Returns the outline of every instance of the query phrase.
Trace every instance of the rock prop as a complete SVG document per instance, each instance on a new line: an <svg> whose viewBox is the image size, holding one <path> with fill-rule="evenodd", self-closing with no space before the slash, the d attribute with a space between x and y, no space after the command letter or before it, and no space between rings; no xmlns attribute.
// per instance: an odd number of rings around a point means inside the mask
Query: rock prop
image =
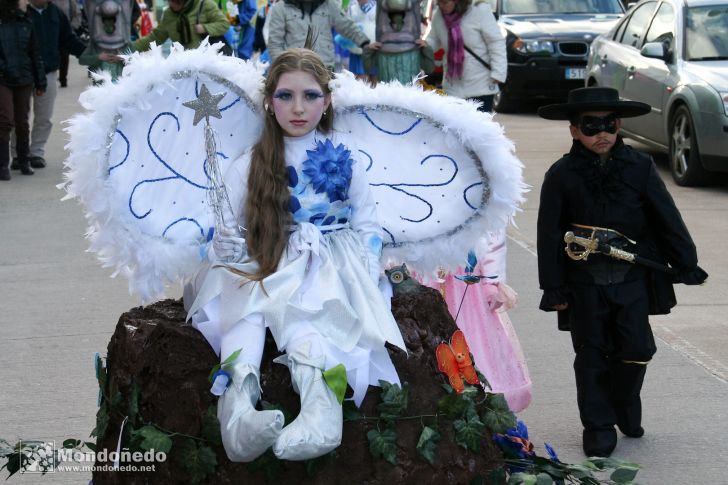
<svg viewBox="0 0 728 485"><path fill-rule="evenodd" d="M201 334L184 322L185 314L181 301L166 300L122 314L108 347L106 365L97 357L97 375L102 392L95 431L97 450L117 451L121 431L121 449L144 451L151 448L168 453L165 462L154 462L154 471L95 471L93 477L94 484L175 484L200 483L219 484L310 483L323 484L466 483L487 481L492 471L502 468L502 455L490 439L493 431L501 432L516 422L501 395L485 394L481 388L468 386L464 394L455 394L437 368L435 348L457 329L439 292L423 286L416 291L395 295L392 308L410 355L395 349L389 349L403 385L371 388L360 409L345 401L343 443L334 452L314 460L302 462L278 461L270 450L253 463L230 463L221 444L216 413L216 398L209 391L208 375L219 360ZM261 371L264 405L284 410L287 423L299 412L299 399L292 389L287 367L271 363L278 353L271 337L267 338ZM120 466L150 464L122 460Z"/></svg>

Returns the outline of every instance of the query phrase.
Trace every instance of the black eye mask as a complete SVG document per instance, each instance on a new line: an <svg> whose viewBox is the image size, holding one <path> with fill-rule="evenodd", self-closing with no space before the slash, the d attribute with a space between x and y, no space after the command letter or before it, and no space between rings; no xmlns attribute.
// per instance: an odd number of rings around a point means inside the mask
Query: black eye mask
<svg viewBox="0 0 728 485"><path fill-rule="evenodd" d="M586 136L594 136L601 132L605 132L611 134L615 134L617 131L617 118L613 113L604 117L583 116L580 120L578 126L581 132Z"/></svg>

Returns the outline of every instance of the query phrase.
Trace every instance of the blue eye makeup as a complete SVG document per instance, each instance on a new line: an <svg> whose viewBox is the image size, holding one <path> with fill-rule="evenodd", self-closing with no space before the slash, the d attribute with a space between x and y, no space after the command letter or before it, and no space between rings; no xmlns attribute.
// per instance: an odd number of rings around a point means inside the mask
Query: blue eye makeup
<svg viewBox="0 0 728 485"><path fill-rule="evenodd" d="M313 89L303 91L303 99L310 102L315 101L319 99L324 98L324 94L321 91ZM283 101L287 101L292 100L294 95L291 91L284 89L277 91L273 94L273 98L278 99Z"/></svg>
<svg viewBox="0 0 728 485"><path fill-rule="evenodd" d="M292 95L289 91L285 90L279 90L281 91L277 91L273 94L273 98L279 99L284 101L292 99Z"/></svg>
<svg viewBox="0 0 728 485"><path fill-rule="evenodd" d="M305 90L304 93L305 98L310 101L313 101L324 97L324 95L321 91L315 90Z"/></svg>

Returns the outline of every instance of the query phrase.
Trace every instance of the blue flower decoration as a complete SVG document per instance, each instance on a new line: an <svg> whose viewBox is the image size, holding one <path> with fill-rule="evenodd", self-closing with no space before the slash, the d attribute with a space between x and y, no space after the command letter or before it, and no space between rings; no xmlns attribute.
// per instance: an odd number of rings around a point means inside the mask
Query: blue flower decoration
<svg viewBox="0 0 728 485"><path fill-rule="evenodd" d="M556 452L552 446L548 443L544 443L545 448L551 460L558 462L560 462L560 461Z"/></svg>
<svg viewBox="0 0 728 485"><path fill-rule="evenodd" d="M345 201L348 197L348 189L352 174L352 165L351 152L341 143L335 148L330 140L326 138L325 142L317 141L315 150L307 150L308 159L303 164L303 173L309 177L316 193L326 193L331 203L338 200Z"/></svg>

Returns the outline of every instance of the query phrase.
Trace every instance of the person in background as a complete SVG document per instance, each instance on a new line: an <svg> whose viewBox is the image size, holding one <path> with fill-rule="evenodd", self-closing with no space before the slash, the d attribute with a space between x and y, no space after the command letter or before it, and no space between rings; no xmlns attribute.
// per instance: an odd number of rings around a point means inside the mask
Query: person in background
<svg viewBox="0 0 728 485"><path fill-rule="evenodd" d="M28 118L30 106L30 100L34 90L37 96L42 96L46 88L47 81L39 44L31 22L26 15L27 0L0 0L0 180L6 181L11 179L9 164L10 159L9 144L13 129L15 134L18 157L17 164L23 175L33 175L28 156L29 150L29 127Z"/></svg>
<svg viewBox="0 0 728 485"><path fill-rule="evenodd" d="M27 14L33 24L39 43L45 71L47 88L44 94L34 93L32 107L33 118L29 151L29 161L32 168L41 169L46 166L45 153L45 147L51 133L53 125L52 121L54 105L58 90L58 71L60 67L60 52L62 48L78 58L82 54L86 46L73 31L67 17L49 0L30 0L27 9ZM14 159L11 168L21 170L20 159L13 139L11 141Z"/></svg>
<svg viewBox="0 0 728 485"><path fill-rule="evenodd" d="M505 40L493 15L490 5L487 1L457 0L438 0L438 8L433 15L431 29L425 41L436 51L441 48L445 49L444 77L442 87L446 94L482 102L481 111L490 112L492 108L494 95L499 92L499 83L505 82L507 75L507 62Z"/></svg>
<svg viewBox="0 0 728 485"><path fill-rule="evenodd" d="M257 6L255 0L242 0L237 5L238 9L237 22L237 27L239 30L239 39L237 49L237 57L246 60L252 59L254 47L255 28L251 22L257 12Z"/></svg>
<svg viewBox="0 0 728 485"><path fill-rule="evenodd" d="M134 51L144 51L149 50L151 43L155 42L159 45L169 39L174 42L178 42L186 49L193 49L198 47L204 38L224 35L230 24L224 13L219 9L215 0L169 0L168 7L163 13L158 25L152 31L150 35L141 38L132 43ZM197 21L199 11L199 23Z"/></svg>
<svg viewBox="0 0 728 485"><path fill-rule="evenodd" d="M420 0L403 1L399 0L378 0L376 10L376 43L378 47L374 61L376 65L379 81L386 82L397 81L403 84L409 84L419 75L422 69L422 50L424 43L420 40L422 23ZM368 60L365 65L369 65Z"/></svg>
<svg viewBox="0 0 728 485"><path fill-rule="evenodd" d="M76 0L51 0L66 16L68 19L72 29L76 32L81 28L82 20L81 9ZM62 47L59 54L60 56L60 62L58 79L61 87L67 87L67 80L69 64L69 51L65 50Z"/></svg>
<svg viewBox="0 0 728 485"><path fill-rule="evenodd" d="M569 130L573 143L570 152L554 163L546 173L541 191L537 225L537 244L539 281L543 294L539 309L558 312L559 330L570 330L575 355L574 364L578 407L583 427L583 450L587 456L609 457L618 442L615 426L630 439L643 437L641 391L647 367L656 351L655 341L648 319L649 315L669 313L676 302L672 284L678 282L694 285L702 284L709 276L699 267L696 248L681 215L650 157L625 144L618 134L622 118L639 116L650 112L650 104L633 101L621 101L617 89L602 87L572 89L566 103L544 106L537 111L542 118L553 120L569 120ZM567 233L638 255L655 263L671 265L669 272L611 257L601 252L584 253L584 248L571 243L564 247Z"/></svg>
<svg viewBox="0 0 728 485"><path fill-rule="evenodd" d="M376 32L376 0L352 0L349 5L348 14L351 19L355 22L368 38L375 38ZM349 70L359 78L368 82L373 85L376 84L376 67L372 66L367 70L364 65L363 58L363 52L361 48L352 49L349 58Z"/></svg>
<svg viewBox="0 0 728 485"><path fill-rule="evenodd" d="M87 48L79 59L81 65L88 66L90 70L97 73L104 72L110 73L113 82L120 77L123 69L123 60L119 55L131 53L131 44L134 32L135 12L138 11L141 18L141 8L136 0L85 0L88 7L86 11L89 30L89 42ZM94 84L103 82L96 78Z"/></svg>
<svg viewBox="0 0 728 485"><path fill-rule="evenodd" d="M378 45L372 45L369 39L345 13L341 10L340 5L336 0L283 0L274 4L271 8L266 23L269 30L269 36L267 44L270 56L273 61L288 48L303 48L310 28L315 36L315 42L311 48L320 56L325 64L333 71L335 64L335 51L332 31L332 27L340 34L352 40L357 46L375 49Z"/></svg>

